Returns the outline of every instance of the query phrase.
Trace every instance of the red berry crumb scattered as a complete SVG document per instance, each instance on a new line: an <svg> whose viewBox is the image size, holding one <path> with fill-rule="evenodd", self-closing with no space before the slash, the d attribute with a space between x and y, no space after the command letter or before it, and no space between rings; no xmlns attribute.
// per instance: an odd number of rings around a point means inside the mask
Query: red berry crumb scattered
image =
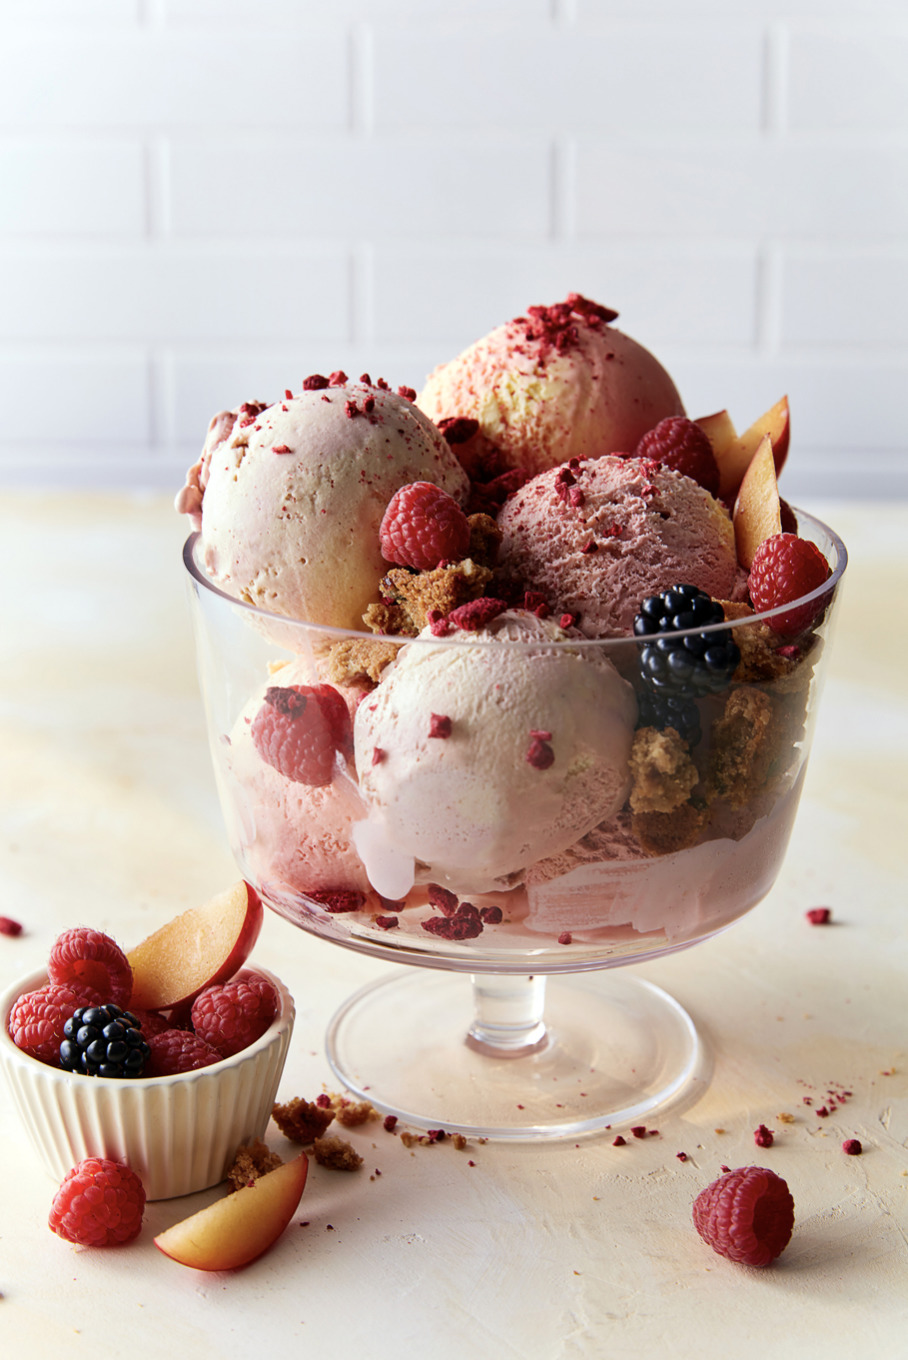
<svg viewBox="0 0 908 1360"><path fill-rule="evenodd" d="M252 723L251 732L256 749L263 760L289 780L316 787L328 785L333 778L336 752L349 750L350 718L342 697L328 685L271 687L266 690L265 701Z"/></svg>
<svg viewBox="0 0 908 1360"><path fill-rule="evenodd" d="M41 988L19 996L13 1005L9 1016L8 1031L16 1047L37 1060L58 1066L60 1044L64 1037L63 1026L78 1007L86 1003L86 994L66 984L49 984Z"/></svg>
<svg viewBox="0 0 908 1360"><path fill-rule="evenodd" d="M452 720L448 715L430 714L429 738L448 739L452 733L453 725Z"/></svg>
<svg viewBox="0 0 908 1360"><path fill-rule="evenodd" d="M748 584L752 604L758 612L772 610L796 601L822 586L830 575L830 568L825 558L815 544L790 533L783 533L766 538L757 549L751 567ZM783 636L793 636L810 626L823 607L823 600L807 603L777 615L768 622L774 631Z"/></svg>
<svg viewBox="0 0 908 1360"><path fill-rule="evenodd" d="M309 890L306 895L320 905L331 914L340 914L362 910L366 901L366 896L361 890L337 888L339 889L327 889Z"/></svg>
<svg viewBox="0 0 908 1360"><path fill-rule="evenodd" d="M427 888L428 899L431 905L448 917L453 916L458 907L459 900L456 894L438 884L430 883Z"/></svg>
<svg viewBox="0 0 908 1360"><path fill-rule="evenodd" d="M20 922L9 917L5 916L0 916L0 934L12 937L20 935L23 928Z"/></svg>
<svg viewBox="0 0 908 1360"><path fill-rule="evenodd" d="M765 1148L773 1146L774 1140L774 1133L768 1127L761 1123L754 1133L754 1141L757 1146Z"/></svg>
<svg viewBox="0 0 908 1360"><path fill-rule="evenodd" d="M564 945L570 945L572 942L572 934L568 931L563 931L557 938L557 943Z"/></svg>
<svg viewBox="0 0 908 1360"><path fill-rule="evenodd" d="M649 459L689 477L715 496L719 491L719 471L709 437L696 423L682 416L673 416L664 419L640 439L634 452L634 457Z"/></svg>
<svg viewBox="0 0 908 1360"><path fill-rule="evenodd" d="M250 970L245 970L229 983L207 986L193 1002L191 1013L192 1026L197 1036L209 1043L222 1057L229 1057L246 1048L266 1032L278 1012L278 997L273 985L264 977Z"/></svg>
<svg viewBox="0 0 908 1360"><path fill-rule="evenodd" d="M728 1171L699 1194L693 1204L693 1221L700 1236L719 1254L733 1261L754 1266L768 1266L784 1249L791 1237L794 1223L794 1203L786 1182L768 1168L746 1167Z"/></svg>
<svg viewBox="0 0 908 1360"><path fill-rule="evenodd" d="M132 970L126 956L113 939L101 932L88 927L76 927L65 931L59 936L52 947L48 962L48 975L50 983L67 984L77 989L92 988L104 1002L112 1002L121 1007L127 1007L132 991Z"/></svg>
<svg viewBox="0 0 908 1360"><path fill-rule="evenodd" d="M429 482L420 481L405 485L393 495L385 511L379 530L381 552L386 561L420 570L433 570L444 560L460 560L466 556L470 542L470 527L466 515L454 499L443 490Z"/></svg>
<svg viewBox="0 0 908 1360"><path fill-rule="evenodd" d="M222 1055L203 1039L190 1031L172 1028L157 1034L148 1034L147 1041L151 1052L143 1074L146 1077L162 1077L197 1070L221 1061Z"/></svg>
<svg viewBox="0 0 908 1360"><path fill-rule="evenodd" d="M383 1124L383 1128L389 1132L393 1132L398 1122L398 1116L390 1114L385 1117Z"/></svg>
<svg viewBox="0 0 908 1360"><path fill-rule="evenodd" d="M626 1141L622 1135L618 1134L612 1141L612 1146L626 1146Z"/></svg>
<svg viewBox="0 0 908 1360"><path fill-rule="evenodd" d="M630 1130L633 1136L638 1139L644 1139L647 1135L647 1131L645 1126L632 1126Z"/></svg>
<svg viewBox="0 0 908 1360"><path fill-rule="evenodd" d="M860 1155L863 1151L861 1142L855 1138L844 1140L842 1147L843 1151L848 1155Z"/></svg>
<svg viewBox="0 0 908 1360"><path fill-rule="evenodd" d="M68 1241L84 1246L105 1246L125 1243L135 1238L140 1232L146 1199L145 1191L139 1176L128 1167L110 1159L90 1157L80 1162L67 1174L54 1198L48 1221L50 1229Z"/></svg>
<svg viewBox="0 0 908 1360"><path fill-rule="evenodd" d="M832 910L828 907L818 907L809 909L806 913L807 920L813 925L825 925L830 923L832 918Z"/></svg>

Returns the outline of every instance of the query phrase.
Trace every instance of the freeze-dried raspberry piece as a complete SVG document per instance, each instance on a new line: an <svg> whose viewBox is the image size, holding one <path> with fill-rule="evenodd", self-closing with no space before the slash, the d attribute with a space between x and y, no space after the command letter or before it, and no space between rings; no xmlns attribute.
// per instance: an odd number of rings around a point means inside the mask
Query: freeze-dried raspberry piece
<svg viewBox="0 0 908 1360"><path fill-rule="evenodd" d="M458 898L456 894L440 885L435 883L431 883L426 886L429 901L433 907L442 912L444 916L449 917L454 915L458 908Z"/></svg>
<svg viewBox="0 0 908 1360"><path fill-rule="evenodd" d="M80 1245L99 1246L122 1244L135 1238L141 1230L146 1194L139 1176L127 1166L109 1159L92 1157L79 1162L66 1176L55 1196L48 1220L49 1228L66 1240Z"/></svg>
<svg viewBox="0 0 908 1360"><path fill-rule="evenodd" d="M746 1167L727 1172L698 1195L693 1206L693 1221L701 1237L718 1253L736 1262L756 1266L767 1266L778 1256L789 1242L794 1224L794 1203L786 1182L768 1168Z"/></svg>
<svg viewBox="0 0 908 1360"><path fill-rule="evenodd" d="M810 541L789 533L783 533L766 538L758 547L752 562L748 583L751 601L757 612L772 610L796 601L822 586L831 574L827 561L817 546ZM783 636L793 636L811 625L823 608L822 598L774 616L769 622L773 630Z"/></svg>
<svg viewBox="0 0 908 1360"><path fill-rule="evenodd" d="M672 416L664 419L640 439L634 452L634 457L649 459L689 477L715 496L719 488L719 471L709 437L695 422L681 416Z"/></svg>
<svg viewBox="0 0 908 1360"><path fill-rule="evenodd" d="M340 914L362 910L366 901L366 895L358 890L337 888L339 889L308 890L306 895L323 907L331 914Z"/></svg>
<svg viewBox="0 0 908 1360"><path fill-rule="evenodd" d="M266 690L265 701L252 722L251 733L256 749L263 760L288 779L315 787L327 785L333 778L336 752L348 750L350 719L343 699L336 695L343 710L343 719L332 686L300 686L270 687Z"/></svg>
<svg viewBox="0 0 908 1360"><path fill-rule="evenodd" d="M445 940L460 941L477 937L483 931L483 924L477 911L475 916L468 914L462 914L459 910L453 917L432 917L421 922L422 929Z"/></svg>
<svg viewBox="0 0 908 1360"><path fill-rule="evenodd" d="M385 511L379 530L381 552L386 561L420 570L433 570L444 560L458 561L466 556L470 542L470 528L466 515L454 499L440 488L429 482L419 481L402 486L392 497Z"/></svg>
<svg viewBox="0 0 908 1360"><path fill-rule="evenodd" d="M507 602L497 598L484 596L456 607L447 616L447 623L463 631L479 631L508 608Z"/></svg>
<svg viewBox="0 0 908 1360"><path fill-rule="evenodd" d="M86 993L67 984L50 984L18 997L11 1009L8 1024L8 1031L14 1043L19 1049L37 1060L58 1066L60 1044L64 1037L63 1029L66 1022L80 1005L86 1004ZM89 999L95 999L95 993L90 993Z"/></svg>
<svg viewBox="0 0 908 1360"><path fill-rule="evenodd" d="M229 982L206 987L193 1002L191 1013L192 1026L197 1036L211 1045L222 1057L229 1057L243 1050L264 1034L276 1016L278 1009L278 997L273 985L261 975L251 971L245 971Z"/></svg>
<svg viewBox="0 0 908 1360"><path fill-rule="evenodd" d="M63 932L52 946L48 963L48 976L51 983L65 983L79 990L90 988L103 1000L127 1008L132 991L132 970L126 956L113 939L101 932L88 927L76 927Z"/></svg>
<svg viewBox="0 0 908 1360"><path fill-rule="evenodd" d="M0 916L0 934L12 937L17 936L22 933L23 928L20 922L7 916Z"/></svg>
<svg viewBox="0 0 908 1360"><path fill-rule="evenodd" d="M151 1052L144 1071L144 1077L158 1077L193 1071L221 1061L222 1055L203 1039L190 1031L171 1028L159 1034L147 1036Z"/></svg>

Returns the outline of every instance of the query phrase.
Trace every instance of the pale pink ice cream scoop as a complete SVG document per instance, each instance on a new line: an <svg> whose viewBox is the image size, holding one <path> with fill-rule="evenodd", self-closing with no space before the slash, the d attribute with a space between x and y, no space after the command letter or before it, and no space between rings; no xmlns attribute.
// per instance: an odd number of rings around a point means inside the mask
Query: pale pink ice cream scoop
<svg viewBox="0 0 908 1360"><path fill-rule="evenodd" d="M594 457L613 452L632 452L640 438L666 416L685 414L681 399L668 373L650 352L608 323L618 314L571 293L564 303L529 309L527 314L498 327L431 373L416 401L435 422L460 416L477 420L482 434L501 454L505 463L533 474L574 457Z"/></svg>
<svg viewBox="0 0 908 1360"><path fill-rule="evenodd" d="M498 553L501 568L527 587L542 593L554 610L574 613L577 627L588 637L608 638L629 635L642 600L679 582L690 582L716 599L733 599L741 585L732 520L723 506L693 480L677 472L640 459L606 456L544 471L507 499L497 519L504 536Z"/></svg>
<svg viewBox="0 0 908 1360"><path fill-rule="evenodd" d="M638 707L632 690L607 659L591 659L585 646L565 647L566 635L557 626L522 611L508 611L475 632L456 632L437 642L429 630L403 648L374 691L360 702L354 721L355 757L368 823L357 823L353 834L375 888L388 898L402 896L416 882L436 882L456 892L470 894L514 886L530 862L563 849L622 805L629 786L628 760Z"/></svg>
<svg viewBox="0 0 908 1360"><path fill-rule="evenodd" d="M419 480L433 482L460 503L467 501L468 478L438 430L409 399L376 384L322 382L325 386L303 391L267 408L256 402L213 418L201 459L190 470L176 504L201 531L200 561L211 579L227 593L271 612L334 627L363 629L362 612L377 599L378 582L387 568L379 546L379 526L389 499L402 485Z"/></svg>

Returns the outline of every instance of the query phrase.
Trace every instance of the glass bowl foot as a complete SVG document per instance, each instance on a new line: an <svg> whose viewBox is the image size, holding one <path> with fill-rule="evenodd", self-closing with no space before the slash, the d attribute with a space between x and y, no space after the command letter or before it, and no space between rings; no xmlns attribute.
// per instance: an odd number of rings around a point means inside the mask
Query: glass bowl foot
<svg viewBox="0 0 908 1360"><path fill-rule="evenodd" d="M360 989L338 1010L327 1029L326 1048L332 1071L353 1094L414 1128L482 1138L530 1142L575 1137L643 1123L672 1106L691 1102L703 1091L707 1076L706 1053L690 1015L663 990L622 970L525 978L527 994L540 1009L544 995L544 1027L538 1014L526 1016L528 1042L521 1044L513 1016L505 1018L502 1044L490 1037L488 997L478 1008L466 977L434 969L408 968ZM488 975L473 980L487 994Z"/></svg>

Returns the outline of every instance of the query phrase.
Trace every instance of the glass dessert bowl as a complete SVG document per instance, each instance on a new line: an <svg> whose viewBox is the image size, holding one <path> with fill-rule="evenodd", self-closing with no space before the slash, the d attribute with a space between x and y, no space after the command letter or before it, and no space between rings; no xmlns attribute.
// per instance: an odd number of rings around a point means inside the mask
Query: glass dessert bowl
<svg viewBox="0 0 908 1360"><path fill-rule="evenodd" d="M798 533L816 544L831 567L828 581L802 599L762 615L728 603L723 621L661 635L663 657L734 642L727 674L668 706L651 678L651 636L593 640L525 608L468 609L457 626L426 629L416 638L365 634L288 619L226 595L206 575L194 533L184 548L213 763L230 842L241 872L273 910L313 935L393 963L415 965L362 990L339 1010L328 1029L328 1061L348 1088L415 1126L511 1140L567 1137L641 1120L690 1095L708 1062L692 1020L672 998L625 967L689 947L725 928L767 895L782 863L802 789L846 553L834 531L799 510Z"/></svg>

